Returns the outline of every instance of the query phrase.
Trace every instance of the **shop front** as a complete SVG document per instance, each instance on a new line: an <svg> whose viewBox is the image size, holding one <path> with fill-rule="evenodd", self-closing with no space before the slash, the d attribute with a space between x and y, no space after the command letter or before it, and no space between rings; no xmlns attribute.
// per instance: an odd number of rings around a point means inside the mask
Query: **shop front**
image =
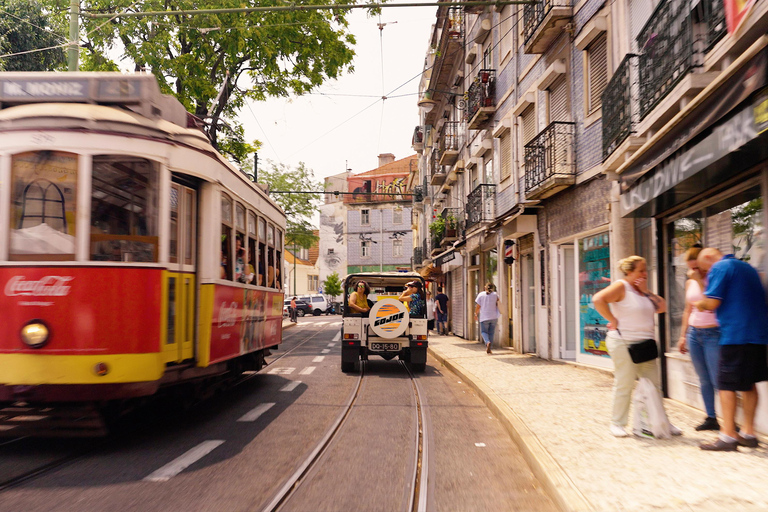
<svg viewBox="0 0 768 512"><path fill-rule="evenodd" d="M765 50L750 61L715 93L682 121L679 129L639 158L621 176L620 205L622 216L643 219L652 218L657 236L653 241L657 264L657 289L668 301L668 314L659 316L659 334L663 347L662 367L665 389L669 396L703 409L696 375L688 355L683 355L676 349L681 333L687 265L684 260L684 252L695 244L717 248L755 266L765 282L768 271L766 218L765 203L768 198L768 92L766 74L768 55ZM757 413L761 432L768 431L768 407L763 401ZM768 396L768 383L762 383L759 389L763 397ZM644 237L635 237L639 252Z"/></svg>

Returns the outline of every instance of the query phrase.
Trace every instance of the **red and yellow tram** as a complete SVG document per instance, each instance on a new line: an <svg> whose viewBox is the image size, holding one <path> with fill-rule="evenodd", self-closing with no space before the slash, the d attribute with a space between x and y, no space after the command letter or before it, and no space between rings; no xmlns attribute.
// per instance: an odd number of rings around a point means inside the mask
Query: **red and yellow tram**
<svg viewBox="0 0 768 512"><path fill-rule="evenodd" d="M56 402L103 403L155 394L160 387L262 367L265 352L282 341L282 267L285 215L260 186L218 154L177 99L162 94L152 74L125 75L114 73L0 73L0 322L0 407L19 402L44 405Z"/></svg>

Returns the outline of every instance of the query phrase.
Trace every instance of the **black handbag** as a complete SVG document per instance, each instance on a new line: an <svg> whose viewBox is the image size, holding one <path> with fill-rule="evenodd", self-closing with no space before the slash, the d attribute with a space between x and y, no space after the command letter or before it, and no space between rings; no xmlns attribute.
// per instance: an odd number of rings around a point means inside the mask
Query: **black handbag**
<svg viewBox="0 0 768 512"><path fill-rule="evenodd" d="M654 339L647 339L639 342L628 344L628 350L631 358L634 363L637 364L653 360L657 358L659 354L658 351L658 347Z"/></svg>

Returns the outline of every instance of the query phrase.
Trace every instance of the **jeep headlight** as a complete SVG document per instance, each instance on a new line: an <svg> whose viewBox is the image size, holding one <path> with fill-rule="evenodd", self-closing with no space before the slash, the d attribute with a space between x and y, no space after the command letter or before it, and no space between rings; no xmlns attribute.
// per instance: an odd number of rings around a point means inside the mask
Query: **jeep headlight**
<svg viewBox="0 0 768 512"><path fill-rule="evenodd" d="M50 332L47 326L40 320L35 319L29 322L22 327L20 335L23 342L31 348L40 348L48 341Z"/></svg>

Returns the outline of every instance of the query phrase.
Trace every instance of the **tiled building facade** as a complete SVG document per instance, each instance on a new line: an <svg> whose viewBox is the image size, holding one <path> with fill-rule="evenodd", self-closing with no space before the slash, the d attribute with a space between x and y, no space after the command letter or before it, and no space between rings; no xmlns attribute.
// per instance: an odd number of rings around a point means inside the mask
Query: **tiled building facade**
<svg viewBox="0 0 768 512"><path fill-rule="evenodd" d="M503 306L496 340L521 352L611 368L605 345L606 322L595 312L591 297L617 276L617 260L638 253L648 260L654 288L670 300L670 314L659 317L659 338L667 350L662 360L666 391L696 406L696 390L690 386L690 360L675 351L681 312L681 287L685 279L680 255L693 240L720 245L768 273L766 215L762 206L768 187L766 136L768 102L763 104L768 63L768 0L746 5L718 0L546 0L522 6L439 7L426 58L419 103L422 121L414 133L414 147L420 155L419 169L410 179L422 192L415 202L413 266L452 291L452 330L460 336L476 340L479 328L471 321L474 297L487 280L496 284ZM449 218L459 233L448 232Z"/></svg>

